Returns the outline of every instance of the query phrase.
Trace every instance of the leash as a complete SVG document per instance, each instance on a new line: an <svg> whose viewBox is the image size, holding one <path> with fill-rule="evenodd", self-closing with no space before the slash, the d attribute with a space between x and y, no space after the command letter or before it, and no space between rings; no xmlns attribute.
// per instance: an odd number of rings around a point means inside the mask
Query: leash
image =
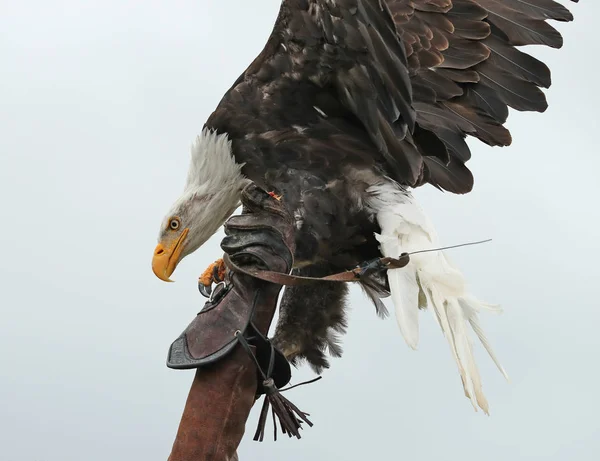
<svg viewBox="0 0 600 461"><path fill-rule="evenodd" d="M232 261L227 253L223 258L226 265L235 271L246 274L264 281L286 286L298 286L305 285L316 282L337 282L346 283L359 281L364 275L389 269L397 269L405 267L410 261L410 257L408 253L404 253L398 258L385 257L373 260L351 270L338 273L322 277L311 277L294 275L265 270L255 269L250 269L239 266Z"/></svg>
<svg viewBox="0 0 600 461"><path fill-rule="evenodd" d="M347 283L360 281L362 277L373 273L391 269L397 269L405 267L410 261L410 255L439 251L486 243L491 241L491 239L431 249L420 250L409 253L402 253L399 258L385 257L379 258L366 262L351 270L346 271L322 277L312 277L287 274L272 271L256 269L249 269L238 265L233 262L228 254L224 254L223 259L227 266L234 270L268 282L286 286L298 286L305 285L316 282L336 282Z"/></svg>

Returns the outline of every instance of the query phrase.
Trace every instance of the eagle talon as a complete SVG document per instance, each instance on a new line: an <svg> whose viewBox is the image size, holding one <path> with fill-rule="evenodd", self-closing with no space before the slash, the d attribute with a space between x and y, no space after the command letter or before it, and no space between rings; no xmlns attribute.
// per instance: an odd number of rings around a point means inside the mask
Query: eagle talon
<svg viewBox="0 0 600 461"><path fill-rule="evenodd" d="M225 281L224 280L224 272L218 264L214 264L212 271L212 276L213 282L217 283Z"/></svg>
<svg viewBox="0 0 600 461"><path fill-rule="evenodd" d="M212 293L212 284L208 285L205 285L200 281L199 280L198 287L200 294L206 298L210 298L210 297Z"/></svg>
<svg viewBox="0 0 600 461"><path fill-rule="evenodd" d="M225 280L226 267L223 260L219 259L209 266L203 273L199 278L198 283L198 288L201 294L206 298L210 298L213 289L212 287L213 283L219 283Z"/></svg>

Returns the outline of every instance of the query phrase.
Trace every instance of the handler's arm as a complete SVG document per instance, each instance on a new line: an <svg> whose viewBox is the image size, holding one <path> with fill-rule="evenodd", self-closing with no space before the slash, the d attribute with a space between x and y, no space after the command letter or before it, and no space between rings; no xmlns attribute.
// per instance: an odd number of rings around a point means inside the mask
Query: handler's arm
<svg viewBox="0 0 600 461"><path fill-rule="evenodd" d="M168 364L173 368L197 368L170 457L168 461L233 461L237 459L236 451L244 433L246 421L256 397L258 384L256 364L246 350L234 338L251 334L247 346L268 362L271 354L263 348L255 349L254 344L266 344L259 339L267 335L275 310L281 286L260 280L246 274L228 270L225 287L216 288L215 300L209 302L171 347ZM293 222L280 202L252 184L242 192L243 215L230 218L225 227L227 236L220 245L237 266L286 273L292 268L294 245ZM282 355L277 362L272 376L279 387L285 385L289 379L289 366Z"/></svg>

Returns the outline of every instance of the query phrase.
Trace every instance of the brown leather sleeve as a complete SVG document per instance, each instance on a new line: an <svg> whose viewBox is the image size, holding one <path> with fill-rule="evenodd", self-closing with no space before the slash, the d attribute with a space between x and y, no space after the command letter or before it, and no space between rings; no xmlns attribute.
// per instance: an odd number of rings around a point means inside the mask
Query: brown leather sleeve
<svg viewBox="0 0 600 461"><path fill-rule="evenodd" d="M255 366L250 357L239 347L235 352L209 369L197 370L189 394L176 438L168 461L232 461L236 458L236 451L245 431L245 424L254 403L257 382Z"/></svg>

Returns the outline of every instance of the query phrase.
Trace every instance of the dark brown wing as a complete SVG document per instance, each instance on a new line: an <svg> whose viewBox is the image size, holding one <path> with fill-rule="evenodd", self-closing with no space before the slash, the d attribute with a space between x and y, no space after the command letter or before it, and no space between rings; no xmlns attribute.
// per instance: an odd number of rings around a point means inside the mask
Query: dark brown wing
<svg viewBox="0 0 600 461"><path fill-rule="evenodd" d="M281 165L285 164L289 156L281 151L282 142L305 156L308 169L319 167L318 162L311 164L307 151L312 151L309 144L318 142L335 150L336 139L345 138L347 144L363 143L362 151L385 172L404 184L413 184L422 174L423 156L404 139L415 129L416 112L412 104L412 89L404 47L398 35L395 23L384 1L374 0L284 0L274 29L264 49L228 92L207 124L228 132L244 162L259 164L262 157L246 152L254 148L250 143L234 142L277 130L280 134L278 146L272 146ZM315 107L322 109L325 115L320 117ZM300 135L293 130L293 126L302 128ZM339 163L338 170L345 166Z"/></svg>
<svg viewBox="0 0 600 461"><path fill-rule="evenodd" d="M472 156L464 138L471 135L492 146L508 146L511 142L510 132L503 126L508 116L508 107L523 111L544 111L547 107L546 98L540 88L548 88L551 82L550 71L544 63L518 50L519 45L544 45L559 49L562 45L562 36L546 20L570 21L574 18L564 6L552 0L386 0L406 49L413 91L413 104L417 113L417 126L427 131L427 135L420 137L429 142L432 135L443 141L449 154L448 164L441 161L439 154L432 152L419 137L415 142L425 161L427 167L419 183L428 182L451 192L465 193L471 190L473 182L471 174L464 164Z"/></svg>
<svg viewBox="0 0 600 461"><path fill-rule="evenodd" d="M546 20L570 21L573 17L565 7L551 0L284 0L273 32L264 50L231 88L207 124L229 133L241 161L253 165L260 171L283 165L292 157L305 161L305 168L321 169L326 160L315 153L314 142L333 152L340 141L358 147L344 158L345 163L356 164L366 155L386 174L405 185L414 187L427 183L454 193L467 193L473 186L472 174L465 165L471 154L465 138L471 135L492 146L505 146L511 144L511 135L504 126L509 106L521 111L544 111L548 105L541 89L550 86L550 71L542 62L518 50L517 46L533 44L561 47L563 38ZM270 144L257 152L256 138Z"/></svg>

